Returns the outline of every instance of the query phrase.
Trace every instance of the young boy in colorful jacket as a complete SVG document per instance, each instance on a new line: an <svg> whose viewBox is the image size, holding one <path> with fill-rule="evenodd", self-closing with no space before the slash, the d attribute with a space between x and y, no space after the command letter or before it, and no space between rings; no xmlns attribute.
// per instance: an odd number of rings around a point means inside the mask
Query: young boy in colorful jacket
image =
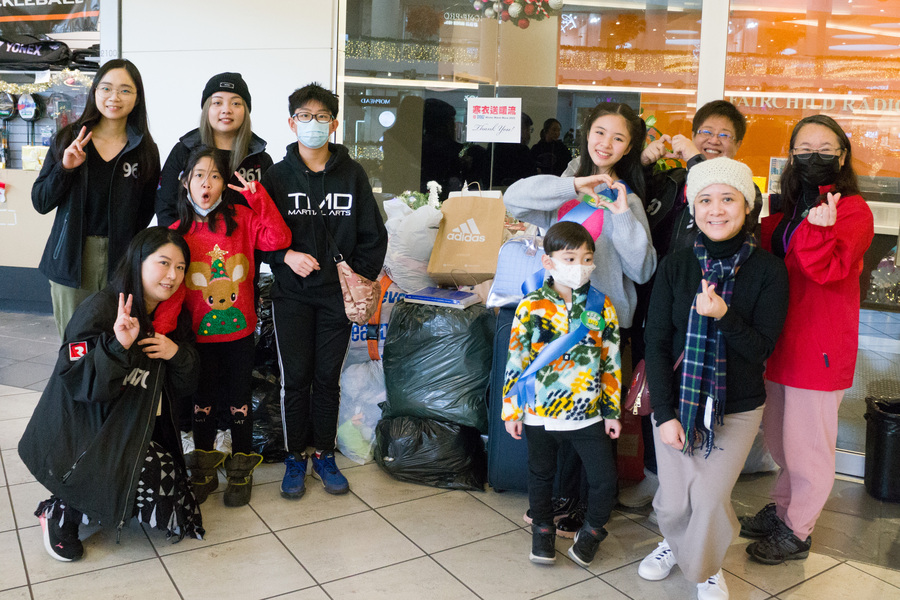
<svg viewBox="0 0 900 600"><path fill-rule="evenodd" d="M542 264L549 276L540 288L526 295L517 308L512 328L505 378L502 415L507 432L518 440L524 431L528 447L529 477L528 485L533 537L530 561L539 564L555 563L555 529L552 512L552 495L560 441L569 440L584 463L589 490L586 519L567 554L578 564L586 567L592 562L599 544L608 535L604 527L616 501L616 469L611 440L619 437L621 376L618 321L612 302L589 285L590 274L594 267L594 240L581 224L561 221L550 228L545 237ZM553 347L553 342L568 334L569 338Z"/></svg>

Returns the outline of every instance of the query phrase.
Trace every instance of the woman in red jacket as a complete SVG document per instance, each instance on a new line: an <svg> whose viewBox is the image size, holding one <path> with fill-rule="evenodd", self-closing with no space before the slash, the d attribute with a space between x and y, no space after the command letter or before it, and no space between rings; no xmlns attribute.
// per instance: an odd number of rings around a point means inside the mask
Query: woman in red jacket
<svg viewBox="0 0 900 600"><path fill-rule="evenodd" d="M774 501L754 516L741 518L741 534L747 537L762 538L746 549L752 558L765 564L778 564L786 560L807 558L811 542L811 533L833 486L839 405L846 389L851 388L857 355L860 296L859 280L864 255L874 236L873 214L859 193L849 140L840 126L828 116L816 115L801 119L792 132L789 158L781 179L784 211L762 219L762 246L784 259L789 274L790 294L788 313L783 332L767 365L767 399L763 420L766 443L781 470L772 493Z"/></svg>

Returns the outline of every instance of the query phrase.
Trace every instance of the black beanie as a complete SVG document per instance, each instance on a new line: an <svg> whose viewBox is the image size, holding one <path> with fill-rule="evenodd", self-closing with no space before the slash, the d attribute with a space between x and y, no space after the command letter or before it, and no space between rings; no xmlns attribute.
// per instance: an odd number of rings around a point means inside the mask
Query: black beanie
<svg viewBox="0 0 900 600"><path fill-rule="evenodd" d="M222 91L237 94L243 99L246 104L248 112L251 111L251 97L247 86L240 73L225 72L213 76L207 83L203 91L201 102L201 107L205 104L206 100L215 93Z"/></svg>

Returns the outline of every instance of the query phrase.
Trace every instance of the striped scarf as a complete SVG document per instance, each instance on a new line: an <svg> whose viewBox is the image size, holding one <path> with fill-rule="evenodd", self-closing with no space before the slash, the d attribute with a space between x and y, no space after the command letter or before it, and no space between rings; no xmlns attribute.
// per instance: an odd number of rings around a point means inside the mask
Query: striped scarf
<svg viewBox="0 0 900 600"><path fill-rule="evenodd" d="M692 455L695 447L703 447L707 458L714 446L714 424L722 425L726 395L726 344L714 318L699 315L696 311L696 294L690 314L685 343L679 410L679 418L685 433L684 453ZM754 236L748 235L737 253L727 258L717 259L710 257L704 244L704 235L698 235L693 248L707 282L716 286L715 291L729 307L735 278L740 267L758 246ZM709 423L709 428L697 426L698 413L701 409L701 400L711 398L713 402L713 417ZM696 293L702 293L702 282Z"/></svg>

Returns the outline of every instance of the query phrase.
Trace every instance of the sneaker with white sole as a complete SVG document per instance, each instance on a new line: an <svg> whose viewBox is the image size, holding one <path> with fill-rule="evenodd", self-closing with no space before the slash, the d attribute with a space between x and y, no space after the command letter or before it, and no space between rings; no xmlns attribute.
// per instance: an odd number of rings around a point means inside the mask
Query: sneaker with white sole
<svg viewBox="0 0 900 600"><path fill-rule="evenodd" d="M707 581L697 584L697 596L698 600L728 600L729 594L727 586L724 579L723 571L720 569L716 574L710 577Z"/></svg>
<svg viewBox="0 0 900 600"><path fill-rule="evenodd" d="M69 562L81 559L84 554L83 544L78 537L78 523L66 522L61 528L56 519L49 519L42 514L39 518L42 530L45 549L52 558L65 562Z"/></svg>
<svg viewBox="0 0 900 600"><path fill-rule="evenodd" d="M639 565L638 573L641 578L652 581L658 581L666 578L677 563L674 554L666 540L664 539L653 552L646 556Z"/></svg>

